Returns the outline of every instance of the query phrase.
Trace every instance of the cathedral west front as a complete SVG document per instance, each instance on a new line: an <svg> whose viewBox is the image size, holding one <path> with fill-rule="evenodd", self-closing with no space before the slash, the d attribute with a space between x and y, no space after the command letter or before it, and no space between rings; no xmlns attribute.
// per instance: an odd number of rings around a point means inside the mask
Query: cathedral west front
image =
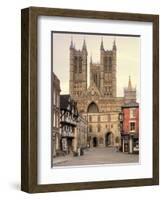
<svg viewBox="0 0 163 200"><path fill-rule="evenodd" d="M92 56L88 61L88 55L86 42L84 39L82 47L80 50L77 50L74 45L73 41L71 41L70 48L70 72L69 89L70 95L77 103L78 110L86 120L88 123L88 145L91 147L99 147L114 146L120 143L120 125L119 116L121 109L127 99L136 98L136 90L128 91L127 90L123 97L117 97L117 49L115 39L110 50L105 49L103 40L101 40L101 44L99 46L100 59L98 63L93 62ZM89 77L90 83L88 88L87 71L90 70ZM129 79L129 85L131 82Z"/></svg>

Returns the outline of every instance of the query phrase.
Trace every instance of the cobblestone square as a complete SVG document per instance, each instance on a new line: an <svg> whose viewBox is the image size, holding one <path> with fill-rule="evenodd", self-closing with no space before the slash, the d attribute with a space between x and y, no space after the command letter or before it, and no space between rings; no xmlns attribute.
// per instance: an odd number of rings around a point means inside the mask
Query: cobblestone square
<svg viewBox="0 0 163 200"><path fill-rule="evenodd" d="M118 153L115 147L106 147L102 148L100 147L96 147L98 148L93 148L87 149L84 151L84 155L82 156L73 157L72 155L65 156L58 158L54 158L53 163L54 167L57 166L69 166L88 165L109 164L113 164L128 163L138 163L139 161L139 155L137 154L131 154L119 152Z"/></svg>

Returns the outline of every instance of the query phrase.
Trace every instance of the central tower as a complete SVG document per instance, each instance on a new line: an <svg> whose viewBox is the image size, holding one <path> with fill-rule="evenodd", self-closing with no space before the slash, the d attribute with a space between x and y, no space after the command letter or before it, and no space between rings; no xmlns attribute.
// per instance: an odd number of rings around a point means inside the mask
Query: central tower
<svg viewBox="0 0 163 200"><path fill-rule="evenodd" d="M116 97L117 88L116 87L116 56L117 50L115 41L114 39L112 50L105 50L104 47L103 42L103 38L101 41L100 51L100 55L101 73L100 86L100 90L101 90L104 96L109 97Z"/></svg>

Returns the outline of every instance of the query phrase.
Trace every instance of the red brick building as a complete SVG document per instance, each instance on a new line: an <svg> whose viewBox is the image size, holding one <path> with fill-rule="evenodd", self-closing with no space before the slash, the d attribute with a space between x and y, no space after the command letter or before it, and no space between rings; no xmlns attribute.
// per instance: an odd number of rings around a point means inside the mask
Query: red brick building
<svg viewBox="0 0 163 200"><path fill-rule="evenodd" d="M137 147L137 152L138 152L139 138L139 104L135 102L136 103L131 103L125 104L123 107L122 105L121 129L121 143L122 151L125 152L133 153L136 149Z"/></svg>
<svg viewBox="0 0 163 200"><path fill-rule="evenodd" d="M130 77L129 79L128 88L125 88L124 93L125 98L125 102L123 106L122 107L122 111L120 115L121 127L121 146L122 152L127 152L131 153L138 152L139 150L139 105L136 101L136 89L132 87Z"/></svg>
<svg viewBox="0 0 163 200"><path fill-rule="evenodd" d="M138 133L139 131L139 107L138 103L129 103L131 104L127 104L122 107L123 119L123 132L126 133Z"/></svg>

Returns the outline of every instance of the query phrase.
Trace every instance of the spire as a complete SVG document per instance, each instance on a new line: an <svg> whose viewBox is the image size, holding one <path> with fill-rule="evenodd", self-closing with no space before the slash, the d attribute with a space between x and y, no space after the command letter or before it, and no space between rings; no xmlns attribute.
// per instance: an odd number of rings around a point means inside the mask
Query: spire
<svg viewBox="0 0 163 200"><path fill-rule="evenodd" d="M100 49L103 50L104 50L103 42L103 38L101 38L101 45Z"/></svg>
<svg viewBox="0 0 163 200"><path fill-rule="evenodd" d="M115 50L117 50L116 45L116 40L114 38L113 46L113 50L117 51Z"/></svg>
<svg viewBox="0 0 163 200"><path fill-rule="evenodd" d="M133 88L132 85L130 76L129 75L128 87L126 88L124 88L124 96L125 104L136 103L136 88Z"/></svg>
<svg viewBox="0 0 163 200"><path fill-rule="evenodd" d="M71 39L70 48L73 48L73 39L71 35Z"/></svg>
<svg viewBox="0 0 163 200"><path fill-rule="evenodd" d="M87 49L85 40L84 38L82 50L86 50Z"/></svg>
<svg viewBox="0 0 163 200"><path fill-rule="evenodd" d="M128 87L128 90L132 90L132 88L131 79L129 75Z"/></svg>

